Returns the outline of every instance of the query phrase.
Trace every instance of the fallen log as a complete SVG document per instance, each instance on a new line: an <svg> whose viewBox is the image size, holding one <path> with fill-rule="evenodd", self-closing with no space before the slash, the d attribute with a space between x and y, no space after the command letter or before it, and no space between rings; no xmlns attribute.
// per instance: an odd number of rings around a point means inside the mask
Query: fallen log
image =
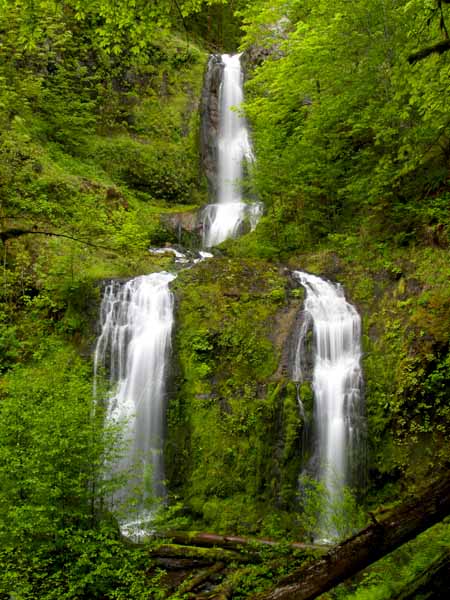
<svg viewBox="0 0 450 600"><path fill-rule="evenodd" d="M189 559L165 557L158 557L158 556L153 559L153 564L169 572L180 571L187 572L191 572L195 570L206 568L211 566L212 562L208 560L196 559Z"/></svg>
<svg viewBox="0 0 450 600"><path fill-rule="evenodd" d="M308 565L301 567L279 582L279 586L271 591L256 596L260 600L311 600L324 593L418 535L450 514L450 473L437 483L429 487L418 496L404 503L391 511L389 515L378 521L372 515L372 524L357 534L334 547L326 554Z"/></svg>
<svg viewBox="0 0 450 600"><path fill-rule="evenodd" d="M254 547L260 545L274 547L278 546L282 542L264 538L255 538L235 536L229 536L203 532L169 531L163 534L165 538L173 540L174 543L190 546L209 547L218 547L236 550ZM298 542L291 542L287 543L283 542L283 547L289 548L293 551L298 550L325 552L328 547L324 545L313 544Z"/></svg>
<svg viewBox="0 0 450 600"><path fill-rule="evenodd" d="M163 544L150 548L149 554L156 558L173 559L197 561L201 561L205 564L210 564L218 562L226 562L247 563L248 559L240 554L229 549L217 548L202 548L191 546L175 544Z"/></svg>
<svg viewBox="0 0 450 600"><path fill-rule="evenodd" d="M203 570L194 575L190 578L186 580L181 584L177 590L177 594L180 595L185 594L194 590L199 586L203 584L209 580L213 577L218 575L225 567L224 563L217 563L208 569Z"/></svg>

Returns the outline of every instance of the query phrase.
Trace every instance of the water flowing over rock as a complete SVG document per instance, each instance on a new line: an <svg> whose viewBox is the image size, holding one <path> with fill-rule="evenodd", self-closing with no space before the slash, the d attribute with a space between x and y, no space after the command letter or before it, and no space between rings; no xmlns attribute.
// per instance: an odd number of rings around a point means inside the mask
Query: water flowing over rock
<svg viewBox="0 0 450 600"><path fill-rule="evenodd" d="M314 364L312 381L314 396L314 453L315 473L319 481L323 483L328 495L328 506L323 510L319 520L319 535L325 538L337 538L336 526L333 522L333 514L338 504L343 502L344 487L357 484L358 473L364 460L363 435L362 376L360 363L361 355L360 339L361 335L360 318L355 308L345 300L342 288L311 274L295 271L294 275L306 289L305 316L300 331L292 375L294 380L303 381L305 376L305 341L308 330L312 323L314 342Z"/></svg>
<svg viewBox="0 0 450 600"><path fill-rule="evenodd" d="M239 54L231 56L224 53L219 64L218 57L211 57L205 84L205 94L211 89L216 90L215 85L217 81L218 65L222 63L222 79L219 92L218 111L216 116L216 96L211 97L212 106L208 111L203 109L202 114L208 120L202 127L202 135L203 161L208 179L217 202L206 206L203 215L203 245L207 248L218 244L231 237L235 237L241 230L243 223L247 221L251 230L255 228L262 212L262 205L258 203L244 203L242 196L243 161L250 162L254 161L246 119L239 113L239 108L243 101L243 77ZM211 165L215 162L217 171L217 179L211 178ZM205 149L211 153L205 161ZM215 144L212 135L216 135Z"/></svg>
<svg viewBox="0 0 450 600"><path fill-rule="evenodd" d="M138 277L125 283L111 282L105 289L100 316L101 333L98 339L95 352L95 375L104 366L109 374L111 387L115 388L107 402L107 419L124 427L125 453L112 468L125 476L129 481L113 500L115 508L121 512L122 530L128 534L131 520L140 527L155 499L163 499L165 495L163 458L162 454L165 404L165 382L168 368L173 320L173 299L168 285L176 276L166 271Z"/></svg>

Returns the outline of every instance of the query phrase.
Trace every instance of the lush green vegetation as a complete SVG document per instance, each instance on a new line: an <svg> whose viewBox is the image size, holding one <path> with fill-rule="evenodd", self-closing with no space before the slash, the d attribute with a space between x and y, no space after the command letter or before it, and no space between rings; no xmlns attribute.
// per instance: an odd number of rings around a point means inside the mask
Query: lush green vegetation
<svg viewBox="0 0 450 600"><path fill-rule="evenodd" d="M162 525L292 539L310 536L322 494L319 486L298 497L304 423L298 411L297 391L286 373L285 352L302 297L285 269L305 269L341 282L362 314L368 434L368 487L357 511L351 493L339 516L343 535L364 522L364 509L379 510L448 469L450 422L448 391L450 382L449 143L448 92L450 7L444 0L357 0L353 2L317 0L189 0L146 2L0 0L0 377L0 595L18 599L187 597L165 578L150 550L123 544L107 505L108 488L122 483L104 479L104 466L120 449L119 432L105 428L101 411L93 409L91 357L102 280L171 268L171 258L150 256L147 247L178 241L163 215L197 210L207 198L198 158L198 104L208 50L233 51L240 43L247 69L246 104L258 159L250 172L249 189L265 203L266 212L255 232L222 244L220 257L182 272L174 284L178 312L165 453L170 501ZM374 567L354 582L333 592L335 598L388 598L399 595L449 551L448 525L444 523ZM283 547L223 578L235 599L251 596L288 571L291 554ZM305 384L300 392L308 417L312 410L312 391Z"/></svg>
<svg viewBox="0 0 450 600"><path fill-rule="evenodd" d="M257 43L270 52L269 58L255 70L248 87L247 111L254 125L258 159L255 175L256 189L269 207L271 237L281 253L310 249L329 236L353 233L369 238L369 242L389 241L394 244L408 244L441 239L445 244L448 236L447 142L446 77L448 70L448 54L434 54L412 66L407 59L414 51L439 39L439 12L434 2L354 2L265 2L261 0L245 11L246 32L244 47Z"/></svg>
<svg viewBox="0 0 450 600"><path fill-rule="evenodd" d="M168 468L175 488L196 516L209 527L219 531L253 532L273 529L283 516L274 513L273 501L278 498L280 508L295 508L297 478L300 468L300 449L297 441L302 425L298 412L294 385L283 379L273 381L284 338L281 321L276 331L270 326L286 297L285 283L277 268L260 261L235 261L216 259L180 275L176 283L180 298L179 329L175 351L180 370L177 397L169 404L169 435L166 455ZM292 526L292 516L284 515ZM278 349L273 343L278 336ZM271 340L267 334L272 328Z"/></svg>

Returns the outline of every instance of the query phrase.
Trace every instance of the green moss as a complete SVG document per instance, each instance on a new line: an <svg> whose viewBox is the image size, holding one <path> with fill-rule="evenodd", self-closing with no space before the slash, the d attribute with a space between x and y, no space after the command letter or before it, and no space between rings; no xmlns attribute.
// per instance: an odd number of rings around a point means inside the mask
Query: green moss
<svg viewBox="0 0 450 600"><path fill-rule="evenodd" d="M193 513L219 530L258 530L258 520L269 508L293 506L295 502L296 484L299 468L301 423L296 402L295 386L271 382L278 365L279 357L274 342L274 323L278 311L286 305L285 280L273 265L254 260L236 261L223 258L201 264L180 274L175 285L178 301L175 353L179 361L175 398L168 406L169 427L166 460L170 486L185 499L186 504Z"/></svg>

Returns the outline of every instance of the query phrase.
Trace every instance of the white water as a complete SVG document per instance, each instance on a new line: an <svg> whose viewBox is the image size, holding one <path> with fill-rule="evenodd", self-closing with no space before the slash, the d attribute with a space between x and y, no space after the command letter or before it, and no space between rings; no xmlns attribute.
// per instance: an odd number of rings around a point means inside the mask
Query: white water
<svg viewBox="0 0 450 600"><path fill-rule="evenodd" d="M336 538L338 534L334 525L332 512L343 500L344 487L350 483L352 467L351 462L359 435L357 417L360 413L362 374L360 364L361 355L360 338L360 318L355 308L346 301L341 287L304 272L295 271L294 275L306 289L305 312L312 319L314 336L314 360L313 387L315 406L315 426L317 435L318 478L325 486L329 501L319 519L319 534L324 540ZM295 373L298 378L302 378L300 353L303 343L300 339L295 362L299 365ZM306 335L305 327L300 335Z"/></svg>
<svg viewBox="0 0 450 600"><path fill-rule="evenodd" d="M122 530L128 535L133 524L140 530L155 499L163 499L165 495L164 468L162 452L165 402L165 383L167 372L173 322L173 299L168 285L176 276L165 271L135 278L125 283L113 282L106 287L101 307L101 334L98 339L95 352L95 373L103 365L109 372L111 386L116 386L115 393L107 400L107 417L110 422L122 424L124 428L125 454L113 468L128 479L127 483L113 500L115 507L123 513Z"/></svg>
<svg viewBox="0 0 450 600"><path fill-rule="evenodd" d="M249 221L251 229L255 228L262 212L262 204L257 202L249 204L243 203L241 184L243 173L243 160L251 162L254 160L248 129L245 119L238 111L243 101L243 76L240 61L240 54L230 56L225 54L221 56L224 64L223 78L220 89L219 108L218 170L218 195L217 202L206 207L203 214L204 226L203 245L207 248L217 245L229 238L237 235L242 224L245 220Z"/></svg>
<svg viewBox="0 0 450 600"><path fill-rule="evenodd" d="M178 265L182 265L186 268L199 263L214 256L212 253L204 251L189 251L181 252L171 247L165 247L163 248L149 248L149 253L158 256L162 256L173 255L175 264Z"/></svg>

